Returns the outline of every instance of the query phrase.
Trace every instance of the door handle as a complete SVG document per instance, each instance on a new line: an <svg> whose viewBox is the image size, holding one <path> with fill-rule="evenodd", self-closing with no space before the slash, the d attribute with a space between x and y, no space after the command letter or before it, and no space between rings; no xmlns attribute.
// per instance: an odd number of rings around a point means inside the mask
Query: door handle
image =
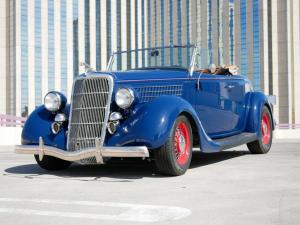
<svg viewBox="0 0 300 225"><path fill-rule="evenodd" d="M202 75L202 72L201 72L197 80L197 89L198 91L202 90L202 87L200 79Z"/></svg>
<svg viewBox="0 0 300 225"><path fill-rule="evenodd" d="M231 89L235 87L235 85L228 85L224 87L227 89Z"/></svg>

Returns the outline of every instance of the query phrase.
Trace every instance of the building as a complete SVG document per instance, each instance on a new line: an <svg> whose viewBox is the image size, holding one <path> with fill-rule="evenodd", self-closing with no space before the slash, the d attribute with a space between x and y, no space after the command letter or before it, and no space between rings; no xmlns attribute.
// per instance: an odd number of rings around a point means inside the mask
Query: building
<svg viewBox="0 0 300 225"><path fill-rule="evenodd" d="M239 65L241 74L252 80L255 90L261 90L268 94L277 95L277 103L274 109L277 122L282 123L300 123L300 93L300 74L296 67L300 62L300 32L299 13L300 5L299 0L135 0L6 0L0 0L0 53L1 59L0 70L0 113L25 116L37 106L42 103L42 99L46 92L53 89L63 91L69 98L73 79L81 70L78 62L85 61L98 70L105 68L112 51L166 45L193 43L197 42L201 46L202 66L206 66L211 63L218 64L234 64Z"/></svg>
<svg viewBox="0 0 300 225"><path fill-rule="evenodd" d="M73 78L84 71L80 71L79 62L85 62L98 70L105 69L110 56L113 50L124 50L137 47L144 47L140 40L140 36L146 27L141 21L142 13L146 19L145 9L141 3L135 0L44 0L0 0L0 26L1 30L0 41L1 54L2 58L1 65L1 98L0 113L25 116L37 106L42 104L44 95L50 90L60 90L70 98ZM146 42L145 34L142 39Z"/></svg>
<svg viewBox="0 0 300 225"><path fill-rule="evenodd" d="M298 0L195 0L149 0L147 5L150 17L148 23L148 46L180 44L199 42L201 47L202 67L211 64L235 64L239 66L241 74L246 76L252 81L255 90L260 90L268 94L277 96L277 103L274 108L275 117L278 123L285 124L300 124L300 88L300 75L297 66L300 62L300 33L299 12L300 4Z"/></svg>

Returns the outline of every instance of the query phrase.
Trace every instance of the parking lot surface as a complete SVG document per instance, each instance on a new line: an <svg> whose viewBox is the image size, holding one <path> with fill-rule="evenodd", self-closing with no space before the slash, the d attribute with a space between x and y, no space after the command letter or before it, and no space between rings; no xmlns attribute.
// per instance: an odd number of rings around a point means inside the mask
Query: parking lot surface
<svg viewBox="0 0 300 225"><path fill-rule="evenodd" d="M191 167L185 175L178 177L168 177L157 175L151 164L143 160L115 161L105 165L89 166L74 164L69 170L57 172L50 172L40 169L35 163L33 156L14 154L12 146L0 147L0 223L5 225L30 224L56 225L95 224L177 224L183 225L200 224L263 225L273 224L280 225L300 225L300 139L298 143L278 142L274 144L268 155L251 155L244 146L214 154L203 154L199 152L194 152Z"/></svg>

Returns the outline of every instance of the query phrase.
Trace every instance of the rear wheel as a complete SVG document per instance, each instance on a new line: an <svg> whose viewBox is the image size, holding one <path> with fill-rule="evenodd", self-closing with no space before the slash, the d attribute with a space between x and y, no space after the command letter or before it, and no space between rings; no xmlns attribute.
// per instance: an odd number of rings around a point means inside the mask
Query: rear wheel
<svg viewBox="0 0 300 225"><path fill-rule="evenodd" d="M265 106L264 106L261 117L261 130L259 139L250 143L247 144L247 146L250 152L254 154L263 154L267 153L270 149L271 148L273 135L272 132L271 115L268 108Z"/></svg>
<svg viewBox="0 0 300 225"><path fill-rule="evenodd" d="M55 157L45 155L42 160L40 160L38 155L34 155L36 161L40 167L46 170L52 171L59 170L63 170L69 168L69 167L71 164L71 162L70 161L66 161L61 159L59 159Z"/></svg>
<svg viewBox="0 0 300 225"><path fill-rule="evenodd" d="M176 120L173 126L169 136L166 142L163 146L158 149L154 150L154 158L156 167L159 173L176 176L184 174L188 168L189 168L192 156L192 148L193 144L192 129L190 124L188 120L185 116L179 116Z"/></svg>

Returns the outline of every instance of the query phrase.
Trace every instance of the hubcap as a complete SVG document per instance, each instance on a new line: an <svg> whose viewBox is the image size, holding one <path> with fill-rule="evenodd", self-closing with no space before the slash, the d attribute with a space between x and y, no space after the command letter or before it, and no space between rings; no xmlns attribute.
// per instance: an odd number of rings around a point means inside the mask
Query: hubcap
<svg viewBox="0 0 300 225"><path fill-rule="evenodd" d="M175 131L174 140L174 150L178 164L182 165L186 163L189 157L190 151L190 138L188 129L187 125L183 122L180 122L177 126Z"/></svg>
<svg viewBox="0 0 300 225"><path fill-rule="evenodd" d="M265 112L262 114L261 129L261 136L263 144L268 145L270 141L271 135L271 129L269 116Z"/></svg>

